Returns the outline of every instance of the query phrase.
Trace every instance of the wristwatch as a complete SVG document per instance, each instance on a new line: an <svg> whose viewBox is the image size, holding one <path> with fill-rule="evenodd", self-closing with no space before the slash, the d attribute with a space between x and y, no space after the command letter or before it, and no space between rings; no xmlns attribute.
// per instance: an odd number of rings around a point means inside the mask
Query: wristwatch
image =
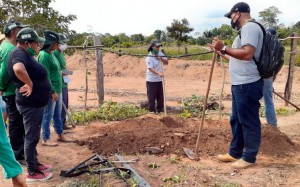
<svg viewBox="0 0 300 187"><path fill-rule="evenodd" d="M221 54L224 55L226 54L226 50L227 46L224 46L221 50Z"/></svg>

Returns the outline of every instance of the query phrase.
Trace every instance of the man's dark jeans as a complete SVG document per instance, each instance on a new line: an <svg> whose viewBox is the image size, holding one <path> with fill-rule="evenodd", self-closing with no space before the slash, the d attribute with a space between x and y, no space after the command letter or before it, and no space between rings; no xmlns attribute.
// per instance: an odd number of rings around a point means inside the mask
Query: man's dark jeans
<svg viewBox="0 0 300 187"><path fill-rule="evenodd" d="M29 107L21 106L17 105L18 109L23 116L24 123L25 129L25 160L27 165L27 169L29 174L33 174L36 172L38 164L39 164L37 157L37 151L36 147L39 141L40 137L41 129L41 125L43 117L44 107L38 108Z"/></svg>
<svg viewBox="0 0 300 187"><path fill-rule="evenodd" d="M69 101L68 96L68 88L63 88L62 91L62 100L68 110L68 99ZM66 112L64 108L62 106L61 115L61 120L63 124L63 126L65 126L66 120Z"/></svg>
<svg viewBox="0 0 300 187"><path fill-rule="evenodd" d="M246 161L251 163L255 163L261 140L261 125L259 117L259 112L260 104L259 100L262 98L263 80L261 79L257 81L252 83L237 85L232 85L232 113L230 119L231 126L232 132L232 141L231 141L229 154L236 159L241 158Z"/></svg>
<svg viewBox="0 0 300 187"><path fill-rule="evenodd" d="M3 99L6 103L6 108L9 121L8 129L9 135L10 143L12 147L16 160L24 160L24 139L25 133L22 114L21 115L16 106L15 98L15 94L10 96L3 96Z"/></svg>
<svg viewBox="0 0 300 187"><path fill-rule="evenodd" d="M156 112L158 113L163 112L164 105L163 88L162 82L148 82L147 80L146 84L147 90L147 94L149 106L149 111L152 112ZM155 108L155 102L157 102L157 106Z"/></svg>

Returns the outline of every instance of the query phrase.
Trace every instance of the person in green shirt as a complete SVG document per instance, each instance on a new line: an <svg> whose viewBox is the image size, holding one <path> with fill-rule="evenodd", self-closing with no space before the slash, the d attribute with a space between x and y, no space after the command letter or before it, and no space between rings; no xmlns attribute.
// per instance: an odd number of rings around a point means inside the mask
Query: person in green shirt
<svg viewBox="0 0 300 187"><path fill-rule="evenodd" d="M5 40L1 43L0 50L0 95L2 95L4 100L6 104L7 113L9 121L8 124L8 129L10 142L16 159L22 161L20 160L24 160L24 137L25 133L23 121L23 118L19 111L17 110L15 98L15 93L16 87L11 80L7 68L7 61L9 56L11 52L15 47L17 43L16 40L18 32L23 28L28 27L17 21L12 21L7 23L4 27Z"/></svg>
<svg viewBox="0 0 300 187"><path fill-rule="evenodd" d="M15 160L14 153L8 139L2 115L2 113L1 112L0 119L0 164L3 168L4 178L8 179L12 179L13 186L16 187L24 187L26 186L25 179L22 174L23 172L22 166Z"/></svg>
<svg viewBox="0 0 300 187"><path fill-rule="evenodd" d="M7 119L6 105L7 104L3 101L2 96L1 94L0 97L1 109L4 120L5 126L7 129L7 123L6 125ZM0 32L0 46L2 42L5 38L5 35Z"/></svg>
<svg viewBox="0 0 300 187"><path fill-rule="evenodd" d="M55 131L58 136L57 141L66 142L72 142L74 141L66 137L63 133L63 125L61 120L62 98L62 77L60 65L57 59L52 52L58 49L59 44L62 43L59 38L59 35L55 32L46 30L44 34L46 40L38 56L38 60L46 69L48 78L50 82L51 88L51 97L49 97L49 101L47 105L44 110L43 116L42 127L42 137L43 135L42 145L47 146L55 146L59 145L55 142L50 140L50 126L51 120L53 117L54 127Z"/></svg>
<svg viewBox="0 0 300 187"><path fill-rule="evenodd" d="M68 83L70 80L68 76L66 65L66 62L65 57L63 51L65 51L67 48L67 44L66 44L69 40L64 34L60 33L59 34L60 39L63 43L64 44L60 44L58 49L53 51L54 56L56 57L59 62L61 70L62 70L62 101L63 103L66 107L68 110ZM61 114L61 118L63 125L63 129L66 130L72 129L73 128L67 125L66 124L66 112L63 106L62 109Z"/></svg>

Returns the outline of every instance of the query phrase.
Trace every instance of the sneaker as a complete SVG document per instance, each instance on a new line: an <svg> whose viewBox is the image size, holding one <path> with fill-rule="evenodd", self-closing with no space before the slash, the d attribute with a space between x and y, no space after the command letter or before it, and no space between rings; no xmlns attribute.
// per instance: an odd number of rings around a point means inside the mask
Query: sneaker
<svg viewBox="0 0 300 187"><path fill-rule="evenodd" d="M58 144L57 143L52 141L49 139L47 140L42 140L42 145L45 146L50 146L51 147L58 146Z"/></svg>
<svg viewBox="0 0 300 187"><path fill-rule="evenodd" d="M240 159L238 160L231 165L232 168L237 169L243 169L248 167L254 164L255 163L250 163L243 160L244 159Z"/></svg>
<svg viewBox="0 0 300 187"><path fill-rule="evenodd" d="M47 172L43 173L43 172L38 171L36 172L32 175L28 174L26 178L26 182L41 182L46 181L52 177L52 173L51 172Z"/></svg>
<svg viewBox="0 0 300 187"><path fill-rule="evenodd" d="M50 172L52 170L52 166L48 164L39 164L37 167L38 170L45 173L46 172Z"/></svg>
<svg viewBox="0 0 300 187"><path fill-rule="evenodd" d="M221 155L221 154L217 156L217 158L219 161L226 162L232 162L238 160L233 157L228 154L230 153L225 153L227 154Z"/></svg>

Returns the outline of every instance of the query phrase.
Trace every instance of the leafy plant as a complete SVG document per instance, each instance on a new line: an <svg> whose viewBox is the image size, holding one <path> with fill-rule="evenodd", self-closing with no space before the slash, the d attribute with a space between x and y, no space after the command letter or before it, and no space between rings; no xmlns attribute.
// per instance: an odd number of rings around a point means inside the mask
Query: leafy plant
<svg viewBox="0 0 300 187"><path fill-rule="evenodd" d="M148 167L152 168L155 169L153 168L158 168L159 167L157 163L153 162L152 162L148 164Z"/></svg>
<svg viewBox="0 0 300 187"><path fill-rule="evenodd" d="M147 113L147 111L136 106L127 104L119 103L111 101L106 101L101 107L96 110L86 111L72 111L71 116L75 124L83 124L91 122L91 121L100 120L115 121L120 120L137 117Z"/></svg>

